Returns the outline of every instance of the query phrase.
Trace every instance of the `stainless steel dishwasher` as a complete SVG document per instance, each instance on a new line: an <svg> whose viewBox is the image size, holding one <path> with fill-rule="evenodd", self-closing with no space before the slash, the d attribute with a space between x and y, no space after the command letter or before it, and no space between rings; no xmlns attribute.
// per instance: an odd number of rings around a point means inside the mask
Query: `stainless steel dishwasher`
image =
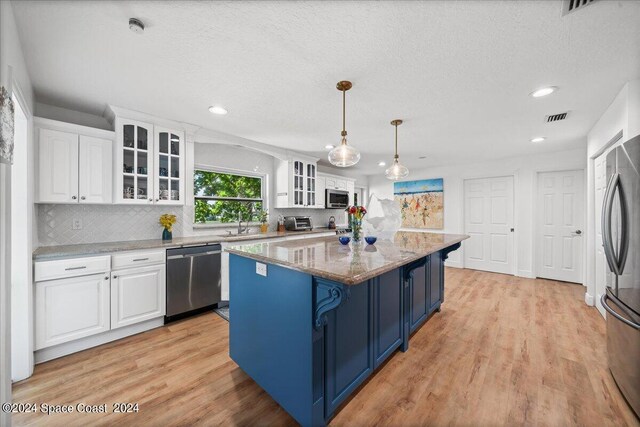
<svg viewBox="0 0 640 427"><path fill-rule="evenodd" d="M217 244L167 250L167 263L166 310L165 323L213 308L221 300L221 245Z"/></svg>

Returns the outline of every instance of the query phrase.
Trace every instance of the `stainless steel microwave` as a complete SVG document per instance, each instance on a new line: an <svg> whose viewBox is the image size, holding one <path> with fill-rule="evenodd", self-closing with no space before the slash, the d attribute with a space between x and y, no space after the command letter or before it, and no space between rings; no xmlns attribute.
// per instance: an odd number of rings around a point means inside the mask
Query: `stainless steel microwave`
<svg viewBox="0 0 640 427"><path fill-rule="evenodd" d="M348 191L331 189L326 189L325 200L325 207L329 209L343 209L349 207L349 195Z"/></svg>

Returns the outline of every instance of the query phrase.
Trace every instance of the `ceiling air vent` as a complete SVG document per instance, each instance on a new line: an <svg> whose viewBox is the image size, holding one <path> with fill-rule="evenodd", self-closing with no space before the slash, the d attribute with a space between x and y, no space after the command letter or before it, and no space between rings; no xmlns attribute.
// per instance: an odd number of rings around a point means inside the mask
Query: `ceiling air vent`
<svg viewBox="0 0 640 427"><path fill-rule="evenodd" d="M565 113L561 113L550 115L545 116L545 122L549 123L551 122L555 122L563 120L565 120L568 114L568 112L563 112Z"/></svg>
<svg viewBox="0 0 640 427"><path fill-rule="evenodd" d="M596 0L563 0L563 7L562 14L563 16L576 11L584 9L587 6L593 3Z"/></svg>

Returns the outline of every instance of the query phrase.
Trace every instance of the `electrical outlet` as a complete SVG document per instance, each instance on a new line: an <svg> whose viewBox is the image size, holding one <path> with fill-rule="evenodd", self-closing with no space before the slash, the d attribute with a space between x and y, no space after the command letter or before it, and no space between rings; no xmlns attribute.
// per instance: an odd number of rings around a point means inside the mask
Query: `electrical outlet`
<svg viewBox="0 0 640 427"><path fill-rule="evenodd" d="M262 263L256 262L256 274L266 277L267 275L267 265Z"/></svg>
<svg viewBox="0 0 640 427"><path fill-rule="evenodd" d="M81 230L82 228L82 220L80 219L75 219L75 217L72 221L72 229L75 230Z"/></svg>

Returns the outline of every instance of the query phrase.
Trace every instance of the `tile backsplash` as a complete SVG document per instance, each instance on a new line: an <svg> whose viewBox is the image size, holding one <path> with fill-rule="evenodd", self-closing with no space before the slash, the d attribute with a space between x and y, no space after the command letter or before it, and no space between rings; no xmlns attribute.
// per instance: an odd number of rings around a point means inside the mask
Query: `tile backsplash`
<svg viewBox="0 0 640 427"><path fill-rule="evenodd" d="M38 206L38 235L39 245L43 246L154 239L160 238L162 229L158 222L160 215L167 213L176 215L178 221L174 226L173 234L177 237L183 236L225 234L225 228L192 228L193 206L142 206L120 205L73 205L43 204ZM341 210L271 209L269 219L270 229L275 230L278 216L299 215L310 216L314 227L325 227L331 215L335 216L338 225L344 224L344 214ZM81 221L81 229L73 230L73 223L77 220ZM237 227L233 224L229 229Z"/></svg>
<svg viewBox="0 0 640 427"><path fill-rule="evenodd" d="M182 236L184 221L183 207L155 206L94 205L65 205L43 204L38 207L38 231L39 245L44 246L134 240L142 240L160 238L162 229L158 222L160 215L167 213L176 215L178 219L173 231L175 236ZM73 223L76 219L81 222L81 229L73 230Z"/></svg>

